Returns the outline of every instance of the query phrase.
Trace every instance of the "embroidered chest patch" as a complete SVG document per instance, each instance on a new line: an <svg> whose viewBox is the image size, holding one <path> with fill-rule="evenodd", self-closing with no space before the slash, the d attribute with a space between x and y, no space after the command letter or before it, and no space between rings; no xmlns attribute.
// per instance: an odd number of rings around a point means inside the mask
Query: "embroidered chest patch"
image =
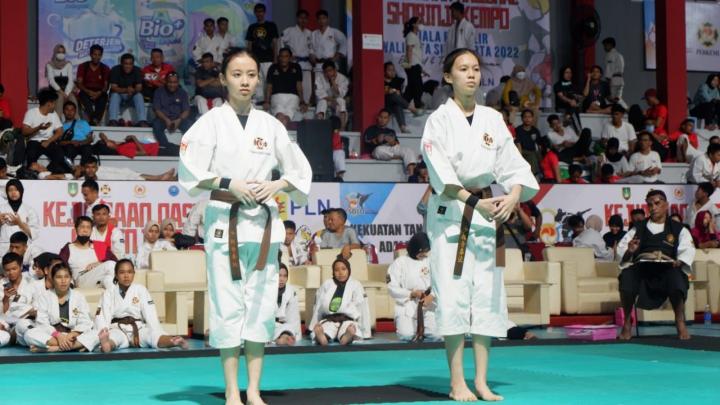
<svg viewBox="0 0 720 405"><path fill-rule="evenodd" d="M421 269L421 273L426 276L427 275L429 274L429 269L428 267L424 267Z"/></svg>
<svg viewBox="0 0 720 405"><path fill-rule="evenodd" d="M260 137L256 137L253 142L255 149L259 151L263 151L267 149L268 148L268 144L266 140L265 139Z"/></svg>
<svg viewBox="0 0 720 405"><path fill-rule="evenodd" d="M133 305L138 305L140 302L139 298L136 296L137 297L133 297L132 302Z"/></svg>
<svg viewBox="0 0 720 405"><path fill-rule="evenodd" d="M440 215L444 215L446 212L446 207L444 206L439 206L438 209L437 213Z"/></svg>
<svg viewBox="0 0 720 405"><path fill-rule="evenodd" d="M223 236L224 231L221 229L216 229L214 232L214 237L217 238L222 238Z"/></svg>
<svg viewBox="0 0 720 405"><path fill-rule="evenodd" d="M483 136L483 141L485 145L485 146L489 147L493 145L494 144L494 140L490 134L486 133Z"/></svg>
<svg viewBox="0 0 720 405"><path fill-rule="evenodd" d="M78 307L74 308L72 312L74 314L72 315L76 317L78 316L80 312L78 308L76 308Z"/></svg>

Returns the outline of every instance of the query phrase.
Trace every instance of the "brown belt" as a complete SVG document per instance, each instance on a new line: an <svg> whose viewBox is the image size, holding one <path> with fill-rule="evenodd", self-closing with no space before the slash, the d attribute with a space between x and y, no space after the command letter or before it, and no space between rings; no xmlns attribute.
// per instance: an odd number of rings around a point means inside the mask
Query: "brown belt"
<svg viewBox="0 0 720 405"><path fill-rule="evenodd" d="M462 276L462 273L469 234L472 218L475 210L474 207L465 204L461 222L461 226L454 268L454 276L458 278ZM493 195L489 186L483 189L467 189L467 191L481 199L489 198Z"/></svg>
<svg viewBox="0 0 720 405"><path fill-rule="evenodd" d="M132 341L130 347L140 348L139 331L136 322L141 321L130 316L119 318L113 318L110 323L116 323L120 325L130 325L132 328L132 332L133 336Z"/></svg>
<svg viewBox="0 0 720 405"><path fill-rule="evenodd" d="M417 327L415 336L412 338L411 342L421 342L425 340L424 333L425 328L424 324L423 298L431 294L431 288L428 288L424 293L423 297L422 296L417 305Z"/></svg>
<svg viewBox="0 0 720 405"><path fill-rule="evenodd" d="M231 192L222 190L212 190L210 199L214 201L218 201L231 204L229 222L228 236L229 250L229 257L232 279L237 281L242 279L240 266L238 244L237 226L238 224L238 214L242 204ZM267 215L262 239L260 249L260 253L254 269L257 270L263 270L266 266L268 257L271 238L272 218L270 208L265 204L261 204Z"/></svg>
<svg viewBox="0 0 720 405"><path fill-rule="evenodd" d="M341 323L347 321L352 321L353 319L347 315L342 313L332 313L334 314L329 314L324 316L322 320L324 321Z"/></svg>

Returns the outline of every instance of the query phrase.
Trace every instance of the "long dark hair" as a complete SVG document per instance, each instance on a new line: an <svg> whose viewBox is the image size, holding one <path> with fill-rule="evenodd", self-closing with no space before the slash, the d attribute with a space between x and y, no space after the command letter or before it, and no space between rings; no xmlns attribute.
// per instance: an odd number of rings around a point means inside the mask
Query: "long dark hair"
<svg viewBox="0 0 720 405"><path fill-rule="evenodd" d="M412 30L413 32L413 25L414 25L419 21L419 17L413 17L404 23L403 33L403 37L407 36Z"/></svg>
<svg viewBox="0 0 720 405"><path fill-rule="evenodd" d="M221 66L221 71L226 77L226 71L231 60L237 57L244 55L248 56L255 61L258 71L260 70L260 65L256 57L251 53L249 49L245 48L237 47L230 47L225 53Z"/></svg>
<svg viewBox="0 0 720 405"><path fill-rule="evenodd" d="M447 55L443 62L443 73L450 73L456 59L460 56L464 54L468 53L474 56L478 60L478 64L483 65L480 57L474 50L467 48L458 48Z"/></svg>

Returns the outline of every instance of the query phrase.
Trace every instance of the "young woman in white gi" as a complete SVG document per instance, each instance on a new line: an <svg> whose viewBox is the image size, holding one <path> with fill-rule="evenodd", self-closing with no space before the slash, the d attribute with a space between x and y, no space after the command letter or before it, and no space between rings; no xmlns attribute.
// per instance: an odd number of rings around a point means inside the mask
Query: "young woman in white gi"
<svg viewBox="0 0 720 405"><path fill-rule="evenodd" d="M97 246L90 239L93 225L93 221L89 217L81 216L75 219L76 241L68 243L61 249L59 255L62 260L69 265L72 272L75 287L82 288L88 287L89 288L100 286L106 289L110 288L113 283L113 275L116 258L112 251L110 246L106 244L100 244Z"/></svg>
<svg viewBox="0 0 720 405"><path fill-rule="evenodd" d="M411 340L415 338L417 333L418 306L422 301L423 313L424 338L436 341L439 337L436 332L434 295L428 292L431 285L430 270L428 257L430 250L430 242L427 235L423 232L414 234L408 243L407 254L399 257L393 261L388 270L388 289L390 294L395 301L395 319L396 333L401 340Z"/></svg>
<svg viewBox="0 0 720 405"><path fill-rule="evenodd" d="M4 255L2 259L2 266L5 278L0 279L0 346L7 345L15 333L17 344L25 346L24 335L34 324L37 314L37 309L40 298L40 290L35 283L31 282L29 278L22 275L22 267L23 259L20 255L11 252Z"/></svg>
<svg viewBox="0 0 720 405"><path fill-rule="evenodd" d="M284 264L280 262L279 269L279 286L277 302L278 306L275 317L275 329L273 341L278 345L294 345L298 339L302 338L301 329L301 324L299 306L296 289L291 285L287 284L288 278L288 267Z"/></svg>
<svg viewBox="0 0 720 405"><path fill-rule="evenodd" d="M53 284L53 289L44 291L39 300L36 322L33 328L28 330L25 335L25 341L33 352L49 352L83 350L92 350L94 347L84 347L78 338L85 333L92 333L93 323L91 319L89 307L85 298L79 291L75 291L71 289L72 277L69 267L62 262L52 267L50 276Z"/></svg>
<svg viewBox="0 0 720 405"><path fill-rule="evenodd" d="M161 233L160 226L155 220L149 220L146 224L143 231L144 239L142 244L138 249L138 250L135 262L136 266L141 269L150 269L150 254L154 251L177 251L176 247L166 239L159 239Z"/></svg>
<svg viewBox="0 0 720 405"><path fill-rule="evenodd" d="M248 375L248 404L263 405L259 389L265 343L273 340L277 306L278 276L277 260L279 244L283 242L285 233L274 196L281 191L286 191L297 204L306 204L312 177L310 165L298 147L290 141L286 130L278 120L262 110L254 109L251 100L258 84L259 64L245 49L230 49L222 64L220 78L227 91L228 102L204 114L183 137L180 149L179 183L193 196L207 190L213 190L204 217L205 241L210 299L210 345L219 348L224 371L227 403L241 404L237 379L239 350L244 344ZM230 238L231 204L218 198L228 199L229 193L233 204L241 204L237 217L237 234ZM281 173L280 180L270 181L273 168ZM237 245L230 247L230 239L236 239ZM264 231L270 225L270 236Z"/></svg>
<svg viewBox="0 0 720 405"><path fill-rule="evenodd" d="M107 353L117 349L122 349L130 347L151 348L166 348L179 347L187 350L187 342L180 336L174 336L166 335L161 326L153 299L146 288L139 284L134 284L135 267L130 259L120 259L115 266L115 282L111 288L106 290L101 298L97 315L95 321L95 327L99 332L96 337L91 334L83 334L77 338L84 346L95 348L99 344L102 352Z"/></svg>
<svg viewBox="0 0 720 405"><path fill-rule="evenodd" d="M495 110L476 104L474 96L481 79L479 57L470 49L457 49L447 56L443 64L444 80L452 85L454 96L436 110L427 120L422 140L422 152L430 174L430 182L434 192L428 203L428 232L432 248L430 259L432 291L436 298L436 319L438 334L444 336L451 377L450 397L457 401L473 401L478 398L467 386L464 378L462 357L465 334L472 334L476 370L475 387L478 396L485 400L502 400L487 387L487 367L491 337L506 337L507 325L507 308L502 273L495 265L495 221L507 221L517 203L531 198L539 188L528 163L524 160L515 146L501 114ZM477 193L494 182L501 186L507 195L491 198L478 198ZM461 232L464 211L471 216L468 233ZM458 251L459 241L466 242L466 251Z"/></svg>
<svg viewBox="0 0 720 405"><path fill-rule="evenodd" d="M337 341L342 345L349 345L355 340L371 337L371 333L368 304L362 284L351 277L351 265L346 259L338 258L332 264L333 278L325 281L318 290L314 306L312 319L309 326L312 340L323 346L332 341Z"/></svg>

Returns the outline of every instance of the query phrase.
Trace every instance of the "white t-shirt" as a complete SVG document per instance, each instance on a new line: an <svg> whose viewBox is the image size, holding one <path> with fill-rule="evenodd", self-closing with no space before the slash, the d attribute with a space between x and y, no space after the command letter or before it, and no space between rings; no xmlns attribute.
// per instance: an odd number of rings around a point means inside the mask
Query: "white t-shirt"
<svg viewBox="0 0 720 405"><path fill-rule="evenodd" d="M603 164L608 164L612 166L614 170L614 174L617 175L631 171L629 164L627 159L623 156L621 159L615 162L612 162L606 159Z"/></svg>
<svg viewBox="0 0 720 405"><path fill-rule="evenodd" d="M571 127L565 127L564 129L563 136L553 130L548 131L548 138L553 146L560 151L566 148L561 146L563 142L570 141L575 143L580 139Z"/></svg>
<svg viewBox="0 0 720 405"><path fill-rule="evenodd" d="M48 128L39 131L28 140L41 142L49 139L57 128L62 128L62 123L55 110L44 116L40 111L38 106L27 111L23 120L23 124L33 128L45 123L50 122L51 124Z"/></svg>
<svg viewBox="0 0 720 405"><path fill-rule="evenodd" d="M633 127L627 122L623 122L619 128L615 127L611 122L605 125L601 135L601 139L617 138L619 142L619 152L627 152L629 149L629 141L636 141L636 135Z"/></svg>
<svg viewBox="0 0 720 405"><path fill-rule="evenodd" d="M649 154L645 155L639 152L634 153L630 158L629 162L630 170L633 171L643 171L647 169L656 167L661 168L662 166L660 157L658 153L651 150ZM653 183L658 180L659 174L647 177L638 175L633 177L637 179L636 183Z"/></svg>
<svg viewBox="0 0 720 405"><path fill-rule="evenodd" d="M410 53L410 57L408 61L410 66L419 65L422 63L422 50L420 41L417 35L413 32L409 32L405 38L406 44L408 47L412 46L412 49Z"/></svg>

